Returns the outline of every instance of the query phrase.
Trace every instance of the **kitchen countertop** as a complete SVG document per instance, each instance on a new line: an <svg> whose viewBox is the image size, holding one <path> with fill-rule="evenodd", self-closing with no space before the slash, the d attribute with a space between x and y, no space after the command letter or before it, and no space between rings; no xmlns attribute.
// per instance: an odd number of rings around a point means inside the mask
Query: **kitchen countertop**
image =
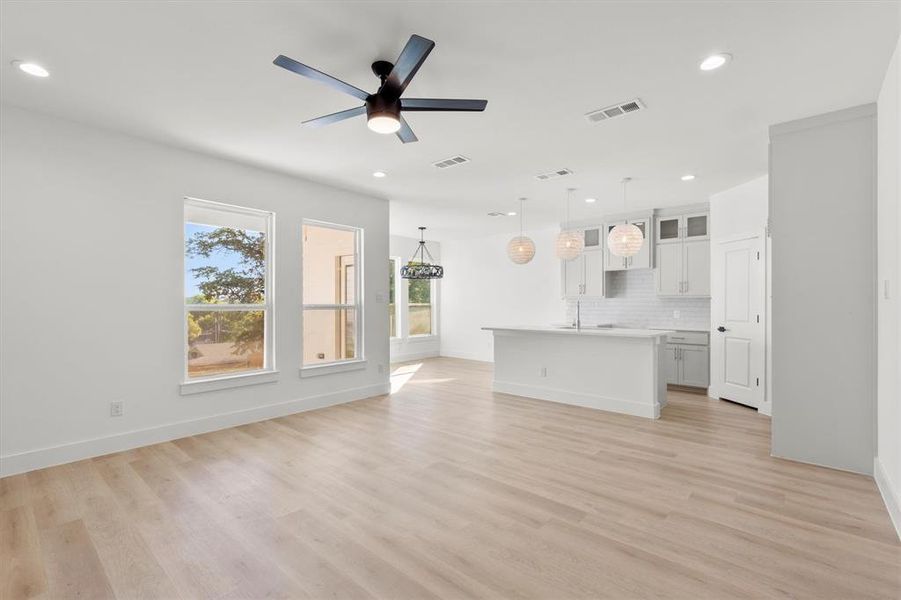
<svg viewBox="0 0 901 600"><path fill-rule="evenodd" d="M676 330L612 328L607 328L591 326L583 326L581 330L548 326L502 326L498 327L483 327L482 329L488 331L506 331L524 333L535 333L603 337L653 338L665 337L668 333Z"/></svg>

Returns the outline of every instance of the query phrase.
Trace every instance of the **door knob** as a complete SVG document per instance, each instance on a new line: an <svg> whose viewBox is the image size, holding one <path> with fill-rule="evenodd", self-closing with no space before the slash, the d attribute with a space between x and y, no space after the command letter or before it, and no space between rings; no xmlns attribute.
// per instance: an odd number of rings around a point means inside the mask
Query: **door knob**
<svg viewBox="0 0 901 600"><path fill-rule="evenodd" d="M725 327L723 326L719 326L718 328L717 326L717 331L722 332L723 332L727 331Z"/></svg>

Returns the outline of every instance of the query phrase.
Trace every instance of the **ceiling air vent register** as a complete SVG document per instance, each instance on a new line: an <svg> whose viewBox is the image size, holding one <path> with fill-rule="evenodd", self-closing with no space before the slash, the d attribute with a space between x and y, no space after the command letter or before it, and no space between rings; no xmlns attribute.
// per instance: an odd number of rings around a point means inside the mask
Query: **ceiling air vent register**
<svg viewBox="0 0 901 600"><path fill-rule="evenodd" d="M541 181L544 181L558 178L573 174L573 171L567 168L563 168L565 169L561 169L535 175L535 178Z"/></svg>
<svg viewBox="0 0 901 600"><path fill-rule="evenodd" d="M440 169L443 169L460 165L471 161L469 158L459 155L435 162L432 165Z"/></svg>
<svg viewBox="0 0 901 600"><path fill-rule="evenodd" d="M644 104L639 98L613 105L590 112L585 115L586 119L591 123L595 123L642 110L646 108Z"/></svg>

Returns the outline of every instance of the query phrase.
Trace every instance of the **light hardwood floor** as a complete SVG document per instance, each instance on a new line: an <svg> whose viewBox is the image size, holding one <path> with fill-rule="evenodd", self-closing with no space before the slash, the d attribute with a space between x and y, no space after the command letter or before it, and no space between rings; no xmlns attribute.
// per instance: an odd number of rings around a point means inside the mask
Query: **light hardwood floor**
<svg viewBox="0 0 901 600"><path fill-rule="evenodd" d="M670 404L656 421L490 393L491 365L447 358L396 367L395 383L405 383L396 394L175 441L0 480L0 595L4 598L382 598L391 599L450 598L897 598L901 593L901 549L871 478L769 458L769 420L746 408L686 393L670 392Z"/></svg>

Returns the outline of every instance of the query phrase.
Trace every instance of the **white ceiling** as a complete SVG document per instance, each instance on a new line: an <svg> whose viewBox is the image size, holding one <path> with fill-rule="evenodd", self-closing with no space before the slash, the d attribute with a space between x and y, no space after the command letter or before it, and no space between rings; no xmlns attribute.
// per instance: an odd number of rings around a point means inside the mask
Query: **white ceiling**
<svg viewBox="0 0 901 600"><path fill-rule="evenodd" d="M414 2L179 2L3 2L0 17L0 97L2 101L323 181L392 200L392 232L416 236L416 225L429 225L433 239L445 239L516 229L516 219L485 217L489 210L516 210L516 198L528 195L527 227L559 221L565 187L577 187L573 216L586 217L621 208L619 179L631 175L630 208L687 204L766 173L767 125L874 100L897 37L898 2ZM433 39L438 44L406 92L409 97L468 97L489 99L486 113L412 113L407 118L421 142L409 144L368 131L362 117L313 131L299 127L302 120L355 106L356 100L270 64L280 52L370 91L377 87L369 66L374 59L394 60L412 32ZM645 101L648 110L592 126L584 119L585 112L636 97ZM714 51L731 52L736 59L725 69L703 74L696 65ZM14 59L34 60L49 68L52 76L44 81L24 75L9 64ZM534 174L563 167L572 168L575 176L551 182L536 182ZM459 153L470 158L471 164L440 171L430 163ZM695 182L680 182L683 173L696 173ZM594 206L580 202L586 195L600 198ZM373 179L373 170L386 170L388 178Z"/></svg>

